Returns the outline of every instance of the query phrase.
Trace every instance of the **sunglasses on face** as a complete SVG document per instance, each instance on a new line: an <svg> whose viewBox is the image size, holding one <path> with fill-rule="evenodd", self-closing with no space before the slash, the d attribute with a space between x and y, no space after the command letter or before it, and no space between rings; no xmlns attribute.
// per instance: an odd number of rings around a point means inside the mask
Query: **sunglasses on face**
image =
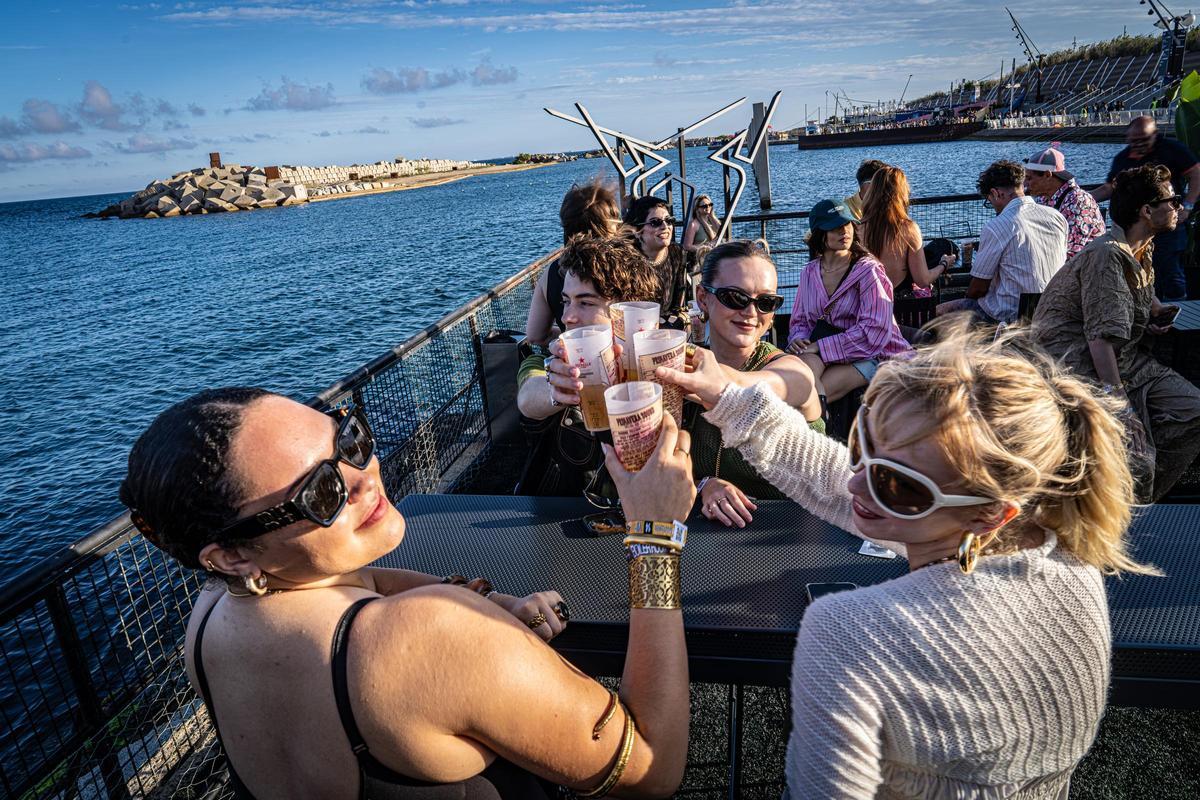
<svg viewBox="0 0 1200 800"><path fill-rule="evenodd" d="M674 226L677 222L677 220L671 217L667 217L663 218L647 218L641 227L649 226L656 229L664 227Z"/></svg>
<svg viewBox="0 0 1200 800"><path fill-rule="evenodd" d="M709 209L713 208L713 203L702 203L697 205L697 209Z"/></svg>
<svg viewBox="0 0 1200 800"><path fill-rule="evenodd" d="M284 502L236 522L221 531L220 538L230 540L250 539L305 519L324 527L332 525L348 501L348 491L338 463L342 462L364 471L374 455L375 441L365 416L360 409L352 405L325 412L339 421L334 438L334 457L319 462L301 482L295 492Z"/></svg>
<svg viewBox="0 0 1200 800"><path fill-rule="evenodd" d="M848 443L851 470L867 469L867 482L872 498L885 513L896 518L909 520L922 519L942 507L981 505L991 503L992 499L962 495L945 495L931 478L906 466L890 460L871 456L867 444L864 421L868 408L863 404L851 426Z"/></svg>
<svg viewBox="0 0 1200 800"><path fill-rule="evenodd" d="M1164 203L1168 203L1177 208L1181 208L1184 201L1184 197L1180 195L1171 195L1173 196L1159 198L1146 204L1149 206L1155 208Z"/></svg>
<svg viewBox="0 0 1200 800"><path fill-rule="evenodd" d="M777 294L766 293L756 296L752 296L737 287L727 287L715 288L705 284L701 284L704 289L715 296L720 303L727 308L738 311L745 310L752 302L761 314L770 314L775 312L784 304L784 298Z"/></svg>

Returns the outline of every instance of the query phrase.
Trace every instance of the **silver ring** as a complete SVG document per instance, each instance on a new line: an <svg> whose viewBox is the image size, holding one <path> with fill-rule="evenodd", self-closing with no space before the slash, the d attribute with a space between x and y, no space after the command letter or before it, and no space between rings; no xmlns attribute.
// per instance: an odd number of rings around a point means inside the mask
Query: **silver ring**
<svg viewBox="0 0 1200 800"><path fill-rule="evenodd" d="M731 504L731 503L728 497L725 497L721 498L716 502L721 503Z"/></svg>
<svg viewBox="0 0 1200 800"><path fill-rule="evenodd" d="M557 360L555 356L548 356L543 359L543 366L548 372L552 362Z"/></svg>
<svg viewBox="0 0 1200 800"><path fill-rule="evenodd" d="M558 407L562 406L562 403L558 401L556 397L552 395L550 402L553 407Z"/></svg>

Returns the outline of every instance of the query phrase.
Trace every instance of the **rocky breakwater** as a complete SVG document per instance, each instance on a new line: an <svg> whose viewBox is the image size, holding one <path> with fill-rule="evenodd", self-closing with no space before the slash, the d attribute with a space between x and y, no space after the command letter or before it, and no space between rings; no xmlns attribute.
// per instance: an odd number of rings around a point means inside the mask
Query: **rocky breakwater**
<svg viewBox="0 0 1200 800"><path fill-rule="evenodd" d="M196 214L219 213L300 204L308 201L308 192L304 185L281 179L269 179L264 168L230 165L220 167L200 168L176 174L168 180L155 180L135 194L96 213L89 213L84 216L102 218L157 218Z"/></svg>

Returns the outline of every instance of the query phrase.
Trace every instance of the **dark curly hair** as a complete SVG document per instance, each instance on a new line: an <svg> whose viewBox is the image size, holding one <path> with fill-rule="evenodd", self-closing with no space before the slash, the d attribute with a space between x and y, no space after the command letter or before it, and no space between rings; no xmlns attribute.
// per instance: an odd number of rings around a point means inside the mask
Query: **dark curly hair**
<svg viewBox="0 0 1200 800"><path fill-rule="evenodd" d="M1000 160L988 166L980 175L977 182L977 188L980 196L986 198L993 189L1013 189L1023 185L1025 171L1023 165L1007 160Z"/></svg>
<svg viewBox="0 0 1200 800"><path fill-rule="evenodd" d="M568 242L559 260L561 274L565 276L570 273L580 280L589 281L600 295L610 302L646 301L657 302L661 294L661 284L657 272L636 247L631 236L627 234L599 238L579 235Z"/></svg>
<svg viewBox="0 0 1200 800"><path fill-rule="evenodd" d="M650 195L645 195L632 201L624 216L624 223L636 227L643 225L651 210L658 207L666 208L669 216L672 207L661 198Z"/></svg>
<svg viewBox="0 0 1200 800"><path fill-rule="evenodd" d="M559 212L559 216L563 231L564 245L574 236L580 234L595 236L603 236L610 235L613 227L621 218L618 202L611 186L598 177L580 185L573 185L563 197Z"/></svg>
<svg viewBox="0 0 1200 800"><path fill-rule="evenodd" d="M188 568L200 569L199 552L213 541L228 545L241 543L221 540L217 534L236 520L237 511L243 501L241 488L229 472L228 458L231 442L241 424L247 406L273 393L259 388L235 387L203 391L164 410L138 438L129 454L127 474L119 488L119 500L129 509L135 524L148 540Z"/></svg>
<svg viewBox="0 0 1200 800"><path fill-rule="evenodd" d="M1160 197L1162 184L1170 182L1170 171L1163 165L1143 165L1122 171L1114 178L1109 210L1111 217L1116 224L1126 229L1136 222L1142 207Z"/></svg>

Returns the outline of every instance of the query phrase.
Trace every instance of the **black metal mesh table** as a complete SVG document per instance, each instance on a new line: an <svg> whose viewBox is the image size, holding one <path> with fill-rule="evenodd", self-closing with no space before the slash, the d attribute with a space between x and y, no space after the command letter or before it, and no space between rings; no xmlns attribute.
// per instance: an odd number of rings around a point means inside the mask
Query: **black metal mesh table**
<svg viewBox="0 0 1200 800"><path fill-rule="evenodd" d="M796 632L807 603L805 583L839 581L868 585L898 576L908 569L904 559L883 560L858 553L862 540L817 519L790 501L761 502L754 523L745 529L727 529L693 515L683 571L685 619L691 669L694 680L786 687ZM617 537L591 538L580 519L596 510L581 499L462 495L410 495L399 505L409 525L403 545L378 563L439 574L487 575L501 590L517 595L552 588L559 590L571 605L572 624L555 642L556 648L593 674L619 674L625 648L628 614L623 554ZM1157 564L1167 577L1130 576L1108 581L1114 638L1114 703L1163 707L1200 707L1200 505L1159 505L1140 511L1131 534L1138 558Z"/></svg>
<svg viewBox="0 0 1200 800"><path fill-rule="evenodd" d="M1180 312L1175 321L1174 326L1177 330L1184 331L1200 331L1200 301L1176 301L1172 304L1180 306Z"/></svg>

